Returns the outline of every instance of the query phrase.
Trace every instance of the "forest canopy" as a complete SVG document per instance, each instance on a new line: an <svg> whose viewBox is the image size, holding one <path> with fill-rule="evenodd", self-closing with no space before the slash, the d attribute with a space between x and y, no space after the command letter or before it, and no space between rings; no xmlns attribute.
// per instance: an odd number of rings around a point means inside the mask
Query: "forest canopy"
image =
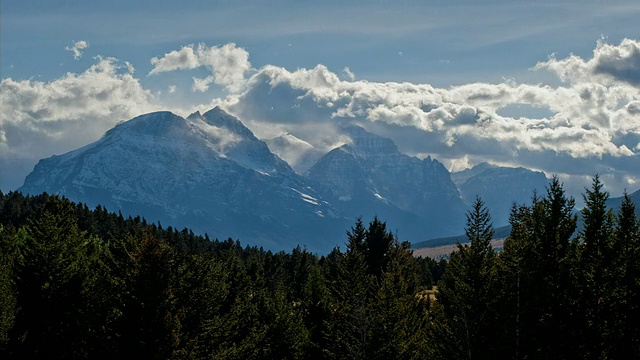
<svg viewBox="0 0 640 360"><path fill-rule="evenodd" d="M397 238L380 218L366 223L360 218L345 234L345 245L321 256L299 247L289 252L274 253L229 239L223 241L130 217L110 212L99 206L95 209L52 195L25 196L16 192L0 195L0 355L4 358L116 358L201 359L316 358L336 359L585 358L640 358L640 235L634 204L627 195L618 211L606 207L607 196L597 175L584 195L586 205L580 214L584 225L576 232L578 218L572 198L567 198L561 183L554 177L543 196L534 194L530 205L514 205L511 210L511 231L500 253L489 244L494 234L489 211L478 198L467 215L465 234L470 243L460 244L447 261L413 257L410 244Z"/></svg>

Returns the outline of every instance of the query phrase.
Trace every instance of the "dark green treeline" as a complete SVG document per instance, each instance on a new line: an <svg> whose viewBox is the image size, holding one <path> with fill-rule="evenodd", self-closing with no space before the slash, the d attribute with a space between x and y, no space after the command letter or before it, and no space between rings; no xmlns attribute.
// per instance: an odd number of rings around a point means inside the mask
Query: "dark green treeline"
<svg viewBox="0 0 640 360"><path fill-rule="evenodd" d="M586 206L582 211L583 229L575 235L577 219L573 199L567 198L560 183L554 178L543 197L534 195L530 206L513 206L511 217L512 232L500 254L491 249L492 228L490 214L478 198L467 216L466 235L472 242L459 246L447 262L412 257L408 242L400 242L378 218L366 224L359 219L345 236L345 245L322 257L298 248L289 253L274 253L254 247L242 247L239 242L214 240L136 218L128 218L45 194L28 198L18 193L0 194L0 358L60 358L257 359L513 359L640 358L640 234L633 204L627 196L617 214L606 208L607 194L596 176L592 188L584 194Z"/></svg>

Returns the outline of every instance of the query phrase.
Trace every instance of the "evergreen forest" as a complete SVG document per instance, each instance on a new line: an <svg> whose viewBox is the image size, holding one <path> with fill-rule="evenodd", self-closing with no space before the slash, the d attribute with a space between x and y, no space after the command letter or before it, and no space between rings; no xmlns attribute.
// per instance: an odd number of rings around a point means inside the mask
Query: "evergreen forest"
<svg viewBox="0 0 640 360"><path fill-rule="evenodd" d="M95 210L54 195L25 196L18 192L0 193L0 359L50 359L69 358L116 359L640 359L640 229L633 202L627 196L618 210L607 209L608 194L597 175L590 189L585 189L580 228L574 200L566 195L561 183L554 177L543 194L534 194L529 205L514 204L511 210L511 231L501 252L495 251L489 243L494 234L490 213L481 199L476 199L468 213L465 234L470 242L459 245L446 261L413 257L409 243L399 240L382 219L360 219L345 232L344 245L324 255L313 254L299 247L289 252L274 253L230 239L220 240L114 213L99 206Z"/></svg>

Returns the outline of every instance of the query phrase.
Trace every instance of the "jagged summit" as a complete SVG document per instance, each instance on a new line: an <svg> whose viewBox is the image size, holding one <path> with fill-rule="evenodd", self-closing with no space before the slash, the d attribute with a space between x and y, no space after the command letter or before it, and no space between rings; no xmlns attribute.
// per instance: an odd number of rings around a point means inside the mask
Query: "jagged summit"
<svg viewBox="0 0 640 360"><path fill-rule="evenodd" d="M253 133L237 118L230 114L226 112L218 106L217 106L212 109L204 113L202 116L208 124L219 127L223 127L228 129L241 136L253 139L257 139Z"/></svg>
<svg viewBox="0 0 640 360"><path fill-rule="evenodd" d="M198 118L202 118L200 111L196 111L192 113L185 119L189 120L198 119Z"/></svg>
<svg viewBox="0 0 640 360"><path fill-rule="evenodd" d="M352 125L344 128L343 131L352 141L347 144L343 145L346 149L351 149L361 156L365 158L378 155L390 155L401 154L393 140L371 133L359 126Z"/></svg>

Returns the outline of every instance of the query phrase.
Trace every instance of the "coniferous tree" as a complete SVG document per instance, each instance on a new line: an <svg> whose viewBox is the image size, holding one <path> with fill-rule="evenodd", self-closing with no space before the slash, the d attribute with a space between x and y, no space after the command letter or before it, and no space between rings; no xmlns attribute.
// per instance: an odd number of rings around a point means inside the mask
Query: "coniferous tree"
<svg viewBox="0 0 640 360"><path fill-rule="evenodd" d="M136 249L131 255L130 269L125 280L129 289L128 295L123 306L124 315L121 319L124 333L122 337L123 345L127 350L125 356L135 358L143 357L160 359L169 357L173 349L174 342L172 337L173 327L173 316L170 305L173 300L173 291L170 286L175 266L173 250L163 241L154 235L152 229L148 229L143 235Z"/></svg>
<svg viewBox="0 0 640 360"><path fill-rule="evenodd" d="M15 265L16 292L19 309L15 319L15 324L10 333L11 346L14 356L20 358L78 357L86 355L84 343L87 328L83 314L86 304L83 294L83 284L88 272L87 244L94 240L78 229L70 202L52 196L47 201L40 213L34 218L29 220L25 230L25 236L19 245L20 254Z"/></svg>
<svg viewBox="0 0 640 360"><path fill-rule="evenodd" d="M419 265L409 249L409 244L394 241L388 255L389 259L388 265L383 273L373 299L373 321L369 359L421 359L429 356L428 327L428 319L426 315L428 303L417 296L424 287L420 282Z"/></svg>
<svg viewBox="0 0 640 360"><path fill-rule="evenodd" d="M9 341L9 332L14 324L17 308L17 302L15 288L13 282L14 277L13 270L13 257L10 253L16 240L16 235L12 228L6 228L0 223L0 353L7 350L7 346Z"/></svg>
<svg viewBox="0 0 640 360"><path fill-rule="evenodd" d="M640 254L640 225L636 216L634 203L625 191L623 200L617 216L612 246L614 253L612 268L612 282L611 286L612 298L612 310L614 317L611 322L612 328L606 339L611 358L619 358L640 359L640 305Z"/></svg>
<svg viewBox="0 0 640 360"><path fill-rule="evenodd" d="M326 357L332 359L350 358L355 359L368 359L367 351L371 335L372 315L370 303L373 291L373 278L369 275L365 254L365 245L366 231L360 218L355 225L347 234L349 239L346 253L337 253L337 260L335 264L335 273L331 278L330 288L332 299L329 306L330 316L325 323L325 336L327 347L323 352Z"/></svg>
<svg viewBox="0 0 640 360"><path fill-rule="evenodd" d="M534 195L530 206L514 206L511 213L510 222L512 228L510 236L505 240L504 250L500 255L498 270L500 280L499 292L501 299L501 315L505 348L517 358L536 356L560 358L569 358L572 350L569 346L558 344L557 339L571 336L570 325L574 316L569 291L570 278L569 241L576 227L576 217L573 213L574 200L565 196L564 189L558 178L554 177L548 187L544 199Z"/></svg>
<svg viewBox="0 0 640 360"><path fill-rule="evenodd" d="M395 238L393 234L387 231L385 222L381 222L376 216L370 224L365 234L364 244L365 257L369 273L379 279L383 272L386 268L390 260L389 255L390 250L395 240Z"/></svg>
<svg viewBox="0 0 640 360"><path fill-rule="evenodd" d="M609 331L608 324L612 319L609 309L611 291L609 287L612 277L610 270L613 260L612 247L613 223L614 219L613 214L606 204L609 195L601 189L604 187L597 174L593 180L592 189L586 189L586 193L583 197L586 205L582 210L582 215L584 227L580 234L579 257L579 263L581 276L579 280L581 300L584 307L583 312L586 323L584 355L591 357L606 358L605 339Z"/></svg>
<svg viewBox="0 0 640 360"><path fill-rule="evenodd" d="M470 240L470 244L458 244L458 250L453 252L442 279L439 284L437 298L443 309L446 323L453 337L442 340L451 342L444 357L471 359L485 357L492 358L493 341L489 336L496 332L493 287L495 279L495 264L496 256L490 242L494 234L490 215L481 199L477 198L467 216L466 236Z"/></svg>
<svg viewBox="0 0 640 360"><path fill-rule="evenodd" d="M218 323L224 315L222 309L229 300L229 274L224 267L222 262L209 254L199 254L186 257L178 267L178 274L171 280L175 295L175 302L171 304L177 316L177 324L174 328L174 337L176 344L172 357L178 359L205 359L217 351L216 342L207 338L207 326Z"/></svg>

